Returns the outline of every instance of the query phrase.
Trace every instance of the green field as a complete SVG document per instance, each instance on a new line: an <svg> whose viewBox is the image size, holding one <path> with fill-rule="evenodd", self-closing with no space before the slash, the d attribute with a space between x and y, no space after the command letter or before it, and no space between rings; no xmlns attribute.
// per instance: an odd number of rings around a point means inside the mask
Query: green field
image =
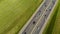
<svg viewBox="0 0 60 34"><path fill-rule="evenodd" d="M52 14L49 22L48 20L48 23L43 33L44 34L60 34L60 0L59 1L56 7L55 7L53 15Z"/></svg>
<svg viewBox="0 0 60 34"><path fill-rule="evenodd" d="M28 19L29 21L29 19L35 11L40 4L41 4L42 0L0 0L0 34L16 34L20 31L18 30L22 30L21 29L27 21Z"/></svg>

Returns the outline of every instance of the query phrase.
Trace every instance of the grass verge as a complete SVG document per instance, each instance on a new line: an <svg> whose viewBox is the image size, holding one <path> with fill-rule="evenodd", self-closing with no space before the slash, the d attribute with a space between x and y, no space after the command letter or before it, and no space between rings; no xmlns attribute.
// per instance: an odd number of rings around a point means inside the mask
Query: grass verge
<svg viewBox="0 0 60 34"><path fill-rule="evenodd" d="M42 1L43 0L2 0L4 1L1 0L0 5L0 34L18 34L18 33L20 30L24 25L27 21L28 19L29 21L29 19L35 11Z"/></svg>

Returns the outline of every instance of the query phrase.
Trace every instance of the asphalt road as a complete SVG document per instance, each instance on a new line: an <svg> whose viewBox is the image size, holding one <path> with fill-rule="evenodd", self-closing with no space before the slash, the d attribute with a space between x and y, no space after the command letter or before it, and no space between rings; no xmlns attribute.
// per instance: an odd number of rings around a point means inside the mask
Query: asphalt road
<svg viewBox="0 0 60 34"><path fill-rule="evenodd" d="M53 7L56 1L57 0L44 0L43 4L42 5L34 16L25 29L22 33L23 34L39 34L39 33L45 22L45 21L49 15L51 10L52 10Z"/></svg>
<svg viewBox="0 0 60 34"><path fill-rule="evenodd" d="M50 0L46 0L41 7L34 17L30 22L26 28L23 32L22 34L30 34L32 30L35 26L37 22L44 12L48 6L48 5L50 2Z"/></svg>
<svg viewBox="0 0 60 34"><path fill-rule="evenodd" d="M43 15L38 22L37 25L36 24L34 28L31 33L32 34L39 34L40 31L44 24L50 13L52 9L55 4L56 0L52 0L50 4Z"/></svg>

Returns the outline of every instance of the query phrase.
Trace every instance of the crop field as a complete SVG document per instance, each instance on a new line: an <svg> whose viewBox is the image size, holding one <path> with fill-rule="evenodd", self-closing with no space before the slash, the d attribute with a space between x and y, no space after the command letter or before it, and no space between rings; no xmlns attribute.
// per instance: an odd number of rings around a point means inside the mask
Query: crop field
<svg viewBox="0 0 60 34"><path fill-rule="evenodd" d="M17 34L21 29L27 21L28 19L29 21L29 19L35 11L40 4L41 4L42 0L0 0L0 34Z"/></svg>
<svg viewBox="0 0 60 34"><path fill-rule="evenodd" d="M47 25L43 33L44 34L60 34L60 0L59 1L54 11L55 11L53 15Z"/></svg>

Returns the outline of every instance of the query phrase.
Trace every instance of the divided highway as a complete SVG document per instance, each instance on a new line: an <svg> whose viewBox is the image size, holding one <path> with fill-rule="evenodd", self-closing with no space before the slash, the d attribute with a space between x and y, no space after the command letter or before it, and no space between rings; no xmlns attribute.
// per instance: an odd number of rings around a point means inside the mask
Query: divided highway
<svg viewBox="0 0 60 34"><path fill-rule="evenodd" d="M31 20L27 22L28 24L29 25L25 26L26 27L22 29L19 33L20 34L39 34L39 33L43 26L49 15L51 11L55 4L55 2L58 0L43 0L43 3L42 3L34 14Z"/></svg>
<svg viewBox="0 0 60 34"><path fill-rule="evenodd" d="M32 31L31 34L39 34L39 33L43 26L49 15L51 11L55 4L56 0L50 0L51 2L47 5L50 5L46 8L45 12L40 18L35 26Z"/></svg>

